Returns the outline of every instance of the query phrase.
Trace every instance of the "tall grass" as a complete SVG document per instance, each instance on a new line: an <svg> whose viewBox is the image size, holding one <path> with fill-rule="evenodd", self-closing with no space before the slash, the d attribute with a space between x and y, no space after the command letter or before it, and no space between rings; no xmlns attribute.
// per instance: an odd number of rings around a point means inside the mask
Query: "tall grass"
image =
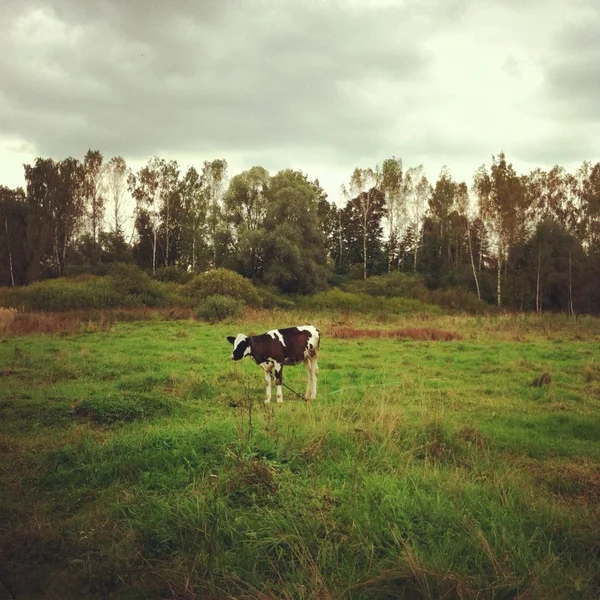
<svg viewBox="0 0 600 600"><path fill-rule="evenodd" d="M169 598L485 598L596 598L599 583L597 475L600 464L600 421L598 417L598 322L588 320L582 340L576 322L433 316L429 319L446 330L462 332L463 340L399 339L395 335L334 337L336 316L313 319L323 332L318 399L308 404L286 392L283 406L263 406L263 376L251 362L231 363L226 338L232 326L180 321L118 323L103 331L57 337L29 336L6 338L0 349L0 462L0 550L3 578L18 597ZM246 331L276 319L292 323L308 314L249 311L235 326ZM304 385L304 370L285 367L284 380L295 390ZM529 385L534 375L551 370L552 384L538 388ZM376 330L369 318L352 317L355 330ZM415 325L421 317L397 317ZM523 341L512 339L519 328Z"/></svg>

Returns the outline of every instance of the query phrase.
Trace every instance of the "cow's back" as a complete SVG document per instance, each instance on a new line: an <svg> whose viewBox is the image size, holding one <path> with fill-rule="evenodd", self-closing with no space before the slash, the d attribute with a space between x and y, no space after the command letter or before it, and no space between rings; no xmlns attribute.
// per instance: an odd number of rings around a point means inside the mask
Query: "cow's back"
<svg viewBox="0 0 600 600"><path fill-rule="evenodd" d="M296 365L308 358L313 358L317 356L320 338L319 331L313 326L298 326L273 330L261 335L252 337L252 356L259 364L271 360L288 365Z"/></svg>

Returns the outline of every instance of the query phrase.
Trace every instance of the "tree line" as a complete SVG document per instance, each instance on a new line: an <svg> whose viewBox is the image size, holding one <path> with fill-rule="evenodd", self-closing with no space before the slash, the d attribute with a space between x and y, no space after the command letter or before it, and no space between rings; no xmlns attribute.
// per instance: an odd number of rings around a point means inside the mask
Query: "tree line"
<svg viewBox="0 0 600 600"><path fill-rule="evenodd" d="M330 201L318 181L297 170L283 170L273 175L259 165L229 178L227 160L205 161L200 169L183 170L177 162L154 156L136 173L119 156L106 161L99 150L89 150L83 160L39 158L24 167L26 189L0 186L0 285L12 286L79 272L102 272L102 267L115 262L132 262L160 277L177 277L178 272L199 273L219 266L232 269L255 281L275 286L283 292L305 294L324 289L327 285L394 271L420 275L430 289L461 286L489 303L515 310L561 310L571 314L600 312L600 163L585 162L572 174L560 166L519 175L502 152L475 172L471 186L455 180L445 166L434 183L429 182L422 165L405 169L401 159L392 157L373 167L355 169L341 190L342 206ZM134 227L125 231L131 216Z"/></svg>

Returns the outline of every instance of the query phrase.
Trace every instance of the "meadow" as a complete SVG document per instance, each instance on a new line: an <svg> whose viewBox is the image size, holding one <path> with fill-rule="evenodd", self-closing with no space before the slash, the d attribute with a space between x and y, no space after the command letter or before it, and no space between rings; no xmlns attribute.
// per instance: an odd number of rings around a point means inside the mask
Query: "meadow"
<svg viewBox="0 0 600 600"><path fill-rule="evenodd" d="M241 316L213 325L172 313L151 312L142 320L125 320L106 313L89 320L59 314L54 333L42 333L46 317L33 316L29 333L0 332L0 598L144 598L294 600L402 598L517 599L600 598L600 320L586 317L403 315L373 317L328 311L246 309ZM284 405L263 405L264 377L249 359L233 364L226 336L309 322L322 330L318 399L306 404L284 388ZM284 382L302 394L306 373L301 366L284 369Z"/></svg>

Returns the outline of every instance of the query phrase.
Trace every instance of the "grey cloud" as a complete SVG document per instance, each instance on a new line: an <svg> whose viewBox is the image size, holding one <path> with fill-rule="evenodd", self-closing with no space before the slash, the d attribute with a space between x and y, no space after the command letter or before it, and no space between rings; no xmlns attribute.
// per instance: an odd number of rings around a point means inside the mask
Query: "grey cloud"
<svg viewBox="0 0 600 600"><path fill-rule="evenodd" d="M361 102L360 90L378 78L401 82L416 81L426 71L431 59L421 44L428 21L433 30L433 18L421 9L391 7L369 10L340 10L336 4L263 3L259 4L192 2L153 4L150 11L145 1L93 2L44 4L71 30L84 32L75 45L61 40L32 47L36 54L27 56L5 39L0 59L0 130L33 141L41 153L56 155L80 153L91 145L107 152L143 157L159 151L208 151L216 146L241 151L267 151L296 147L307 153L312 148L335 147L339 153L351 156L379 147L386 139L386 117Z"/></svg>
<svg viewBox="0 0 600 600"><path fill-rule="evenodd" d="M581 121L587 120L600 121L600 4L589 2L586 10L574 24L567 25L558 36L556 42L556 58L547 64L545 76L545 89L549 98L553 103L554 113L561 117Z"/></svg>
<svg viewBox="0 0 600 600"><path fill-rule="evenodd" d="M370 165L390 155L402 156L407 163L473 164L476 169L506 142L497 128L498 104L468 103L478 82L455 78L456 87L436 79L436 40L458 36L473 47L473 61L484 60L486 39L514 38L501 68L513 74L514 98L518 98L533 60L527 53L562 17L563 0L496 3L492 12L468 0L409 0L368 4L361 0L218 0L176 0L158 3L141 0L29 0L2 0L0 48L0 135L32 145L36 153L58 158L68 155L82 156L89 147L98 148L107 156L119 154L139 163L156 153L168 156L236 157L237 163L273 165L308 164L339 171ZM509 156L531 160L563 162L576 155L593 158L593 120L597 119L598 73L600 17L592 9L596 0L579 0L577 6L592 6L585 19L566 29L555 39L556 52L543 57L546 76L539 101L532 106L531 126L504 148ZM36 11L60 24L58 37L47 31L39 38L17 39L14 32L17 21ZM535 134L539 123L546 127L548 119L564 125L565 134L541 138ZM447 95L463 99L478 118L452 114ZM452 136L444 131L459 118L461 136ZM481 131L482 115L489 113L492 134ZM538 22L541 26L530 39L528 24ZM509 120L516 110L508 105L502 114ZM489 21L489 14L502 16L500 25ZM545 22L536 20L543 9Z"/></svg>
<svg viewBox="0 0 600 600"><path fill-rule="evenodd" d="M600 127L595 127L591 130L583 131L581 126L564 129L557 133L540 136L533 139L517 143L511 149L510 154L522 161L542 167L546 166L575 164L574 163L583 162L583 157L590 159L594 157L595 149L592 142L600 132Z"/></svg>

